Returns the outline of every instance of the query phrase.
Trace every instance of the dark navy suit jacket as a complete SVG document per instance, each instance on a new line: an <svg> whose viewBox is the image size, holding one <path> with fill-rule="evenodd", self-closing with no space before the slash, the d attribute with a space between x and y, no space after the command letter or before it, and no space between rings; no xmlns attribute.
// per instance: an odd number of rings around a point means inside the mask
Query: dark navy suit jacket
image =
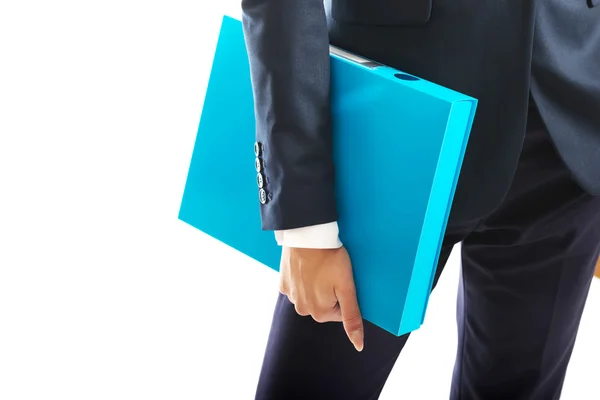
<svg viewBox="0 0 600 400"><path fill-rule="evenodd" d="M323 0L242 0L243 24L249 55L256 107L258 151L266 183L261 212L263 229L280 230L331 222L337 219L334 185L335 172L333 163L329 101L329 43L363 56L478 98L479 104L452 211L453 220L467 220L482 217L498 205L510 186L523 143L530 92L533 97L561 156L578 183L591 194L600 194L600 0L330 0L323 4Z"/></svg>

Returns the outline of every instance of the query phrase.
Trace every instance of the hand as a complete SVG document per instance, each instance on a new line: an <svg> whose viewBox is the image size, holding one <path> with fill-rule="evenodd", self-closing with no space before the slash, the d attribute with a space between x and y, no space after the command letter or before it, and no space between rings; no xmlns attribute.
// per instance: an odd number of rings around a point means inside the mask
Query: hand
<svg viewBox="0 0 600 400"><path fill-rule="evenodd" d="M342 322L345 330L351 342L358 351L362 351L364 343L364 333L362 317L358 305L350 258L345 248L331 249L304 249L283 247L280 269L280 291L287 296L294 305L297 313L302 316L311 315L314 320L321 323L328 322Z"/></svg>

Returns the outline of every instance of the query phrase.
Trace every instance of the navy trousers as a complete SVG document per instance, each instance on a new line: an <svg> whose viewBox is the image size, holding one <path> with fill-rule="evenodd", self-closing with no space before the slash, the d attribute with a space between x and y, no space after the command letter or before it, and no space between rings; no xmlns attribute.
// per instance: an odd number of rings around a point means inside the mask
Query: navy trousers
<svg viewBox="0 0 600 400"><path fill-rule="evenodd" d="M449 223L435 282L439 277L454 245L462 241L462 266L457 309L458 349L449 397L453 400L519 400L550 400L559 398L588 291L600 251L600 198L589 195L577 185L557 154L535 107L530 107L527 130L520 159L511 189L500 206L491 214L482 219L466 223ZM396 337L365 321L365 348L361 354L355 351L346 336L340 323L317 323L312 318L299 316L287 298L279 295L256 394L258 400L377 399L408 337Z"/></svg>

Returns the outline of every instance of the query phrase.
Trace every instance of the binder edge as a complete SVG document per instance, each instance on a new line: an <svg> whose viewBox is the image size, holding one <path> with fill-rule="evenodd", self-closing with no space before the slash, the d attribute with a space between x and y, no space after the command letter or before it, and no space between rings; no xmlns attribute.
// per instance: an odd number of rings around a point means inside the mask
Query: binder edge
<svg viewBox="0 0 600 400"><path fill-rule="evenodd" d="M405 313L403 314L399 325L398 336L411 332L419 328L424 321L434 279L436 272L445 233L465 154L472 127L477 106L479 100L465 96L465 98L451 103L450 111L446 128L445 135L456 125L464 123L465 129L462 143L454 156L457 162L451 187L446 187L441 180L442 173L436 170L430 196L430 200L441 191L448 191L448 202L444 213L440 234L437 238L437 250L433 255L427 251L433 238L425 238L427 225L439 223L435 220L441 216L428 206L425 216L421 236L415 259L415 266L422 262L432 266L430 271L426 271L429 275L429 281L422 279L415 282L415 270L413 270L404 306ZM442 153L451 151L446 135L442 144L439 161L443 159ZM422 261L425 258L431 258L431 260ZM411 310L407 315L406 310ZM425 271L420 271L423 275Z"/></svg>

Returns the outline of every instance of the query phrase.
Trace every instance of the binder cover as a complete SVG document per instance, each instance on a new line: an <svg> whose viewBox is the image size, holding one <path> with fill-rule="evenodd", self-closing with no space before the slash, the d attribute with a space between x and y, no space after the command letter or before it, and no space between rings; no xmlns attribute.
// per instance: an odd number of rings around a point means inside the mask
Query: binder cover
<svg viewBox="0 0 600 400"><path fill-rule="evenodd" d="M331 60L331 86L336 193L339 212L340 238L350 253L361 311L365 319L396 335L401 335L419 328L424 318L448 217L477 103L476 99L405 73L332 47ZM276 243L273 232L261 230L258 192L254 162L255 123L253 97L248 60L241 22L226 16L223 20L179 214L181 220L275 270L279 268L281 249Z"/></svg>

